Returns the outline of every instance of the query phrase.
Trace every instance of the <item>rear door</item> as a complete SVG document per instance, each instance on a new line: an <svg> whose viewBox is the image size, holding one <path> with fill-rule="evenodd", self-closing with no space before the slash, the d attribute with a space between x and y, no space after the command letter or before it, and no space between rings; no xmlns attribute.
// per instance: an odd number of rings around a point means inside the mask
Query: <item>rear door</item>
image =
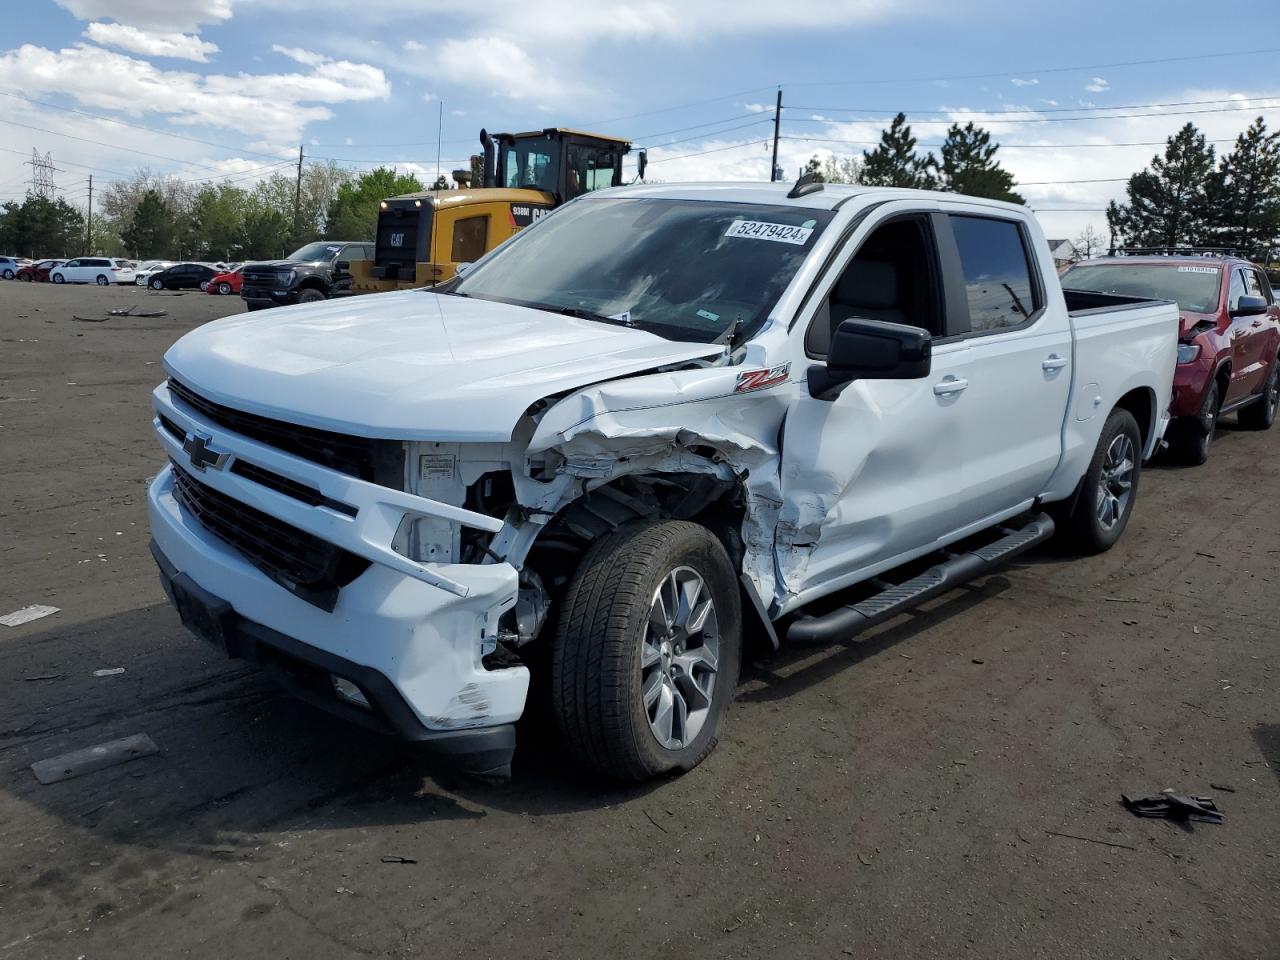
<svg viewBox="0 0 1280 960"><path fill-rule="evenodd" d="M968 317L965 338L970 354L967 382L955 402L963 412L964 467L949 474L949 481L958 482L957 499L981 520L1039 496L1060 460L1063 421L1070 395L1072 347L1069 319L1059 299L1050 307L1042 265L1026 223L1015 217L956 215L949 216Z"/></svg>

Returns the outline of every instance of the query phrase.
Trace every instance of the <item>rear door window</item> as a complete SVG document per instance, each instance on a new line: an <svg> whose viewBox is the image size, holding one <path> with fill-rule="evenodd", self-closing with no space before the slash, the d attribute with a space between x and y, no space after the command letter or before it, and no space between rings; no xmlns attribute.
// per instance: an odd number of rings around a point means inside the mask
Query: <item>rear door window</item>
<svg viewBox="0 0 1280 960"><path fill-rule="evenodd" d="M1022 229L1016 222L991 218L952 215L950 219L959 255L969 312L969 331L976 333L996 331L1016 327L1029 321L1041 306L1039 289L1033 274Z"/></svg>

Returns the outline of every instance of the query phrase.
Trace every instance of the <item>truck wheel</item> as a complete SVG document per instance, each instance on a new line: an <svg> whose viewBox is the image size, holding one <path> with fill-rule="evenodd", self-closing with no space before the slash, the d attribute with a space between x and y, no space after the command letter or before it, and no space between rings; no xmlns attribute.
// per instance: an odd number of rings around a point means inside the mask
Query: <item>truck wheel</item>
<svg viewBox="0 0 1280 960"><path fill-rule="evenodd" d="M1108 417L1092 459L1086 471L1080 495L1067 522L1067 533L1081 553L1095 554L1106 551L1120 538L1130 518L1137 493L1141 469L1141 436L1137 422L1129 410L1115 409Z"/></svg>
<svg viewBox="0 0 1280 960"><path fill-rule="evenodd" d="M1259 400L1241 409L1238 414L1238 422L1244 428L1254 430L1268 430L1274 421L1280 394L1280 357L1271 362L1271 369Z"/></svg>
<svg viewBox="0 0 1280 960"><path fill-rule="evenodd" d="M1181 418L1171 425L1170 453L1177 461L1189 466L1199 466L1207 461L1216 430L1219 406L1219 391L1216 381L1209 387L1198 415Z"/></svg>
<svg viewBox="0 0 1280 960"><path fill-rule="evenodd" d="M297 297L297 303L301 304L320 301L325 299L323 292L314 288L306 288L298 292Z"/></svg>
<svg viewBox="0 0 1280 960"><path fill-rule="evenodd" d="M735 692L741 651L741 617L736 576L722 543L703 526L681 520L627 525L596 543L587 553L566 594L552 651L552 699L557 722L571 754L582 764L610 777L636 781L673 770L689 771L703 760L717 744L717 729Z"/></svg>

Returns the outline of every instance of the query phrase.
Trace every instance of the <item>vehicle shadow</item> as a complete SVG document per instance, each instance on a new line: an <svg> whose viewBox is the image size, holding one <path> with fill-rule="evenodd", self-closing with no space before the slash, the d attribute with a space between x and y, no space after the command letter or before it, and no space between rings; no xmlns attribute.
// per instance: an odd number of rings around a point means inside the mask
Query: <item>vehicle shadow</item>
<svg viewBox="0 0 1280 960"><path fill-rule="evenodd" d="M292 699L255 668L224 659L188 634L169 607L161 604L77 624L28 632L7 640L5 657L0 659L0 689L13 693L0 702L0 818L15 835L25 832L24 820L43 833L49 817L76 831L88 828L105 840L218 858L261 835L344 825L368 827L483 818L492 810L515 810L536 815L568 813L622 802L661 787L661 781L619 788L582 775L565 760L554 726L536 713L521 723L512 783L486 783L469 778L421 748L366 731ZM51 785L40 785L29 768L32 762L145 732L161 752ZM96 667L125 668L123 673L95 677Z"/></svg>
<svg viewBox="0 0 1280 960"><path fill-rule="evenodd" d="M738 700L745 702L768 702L788 697L825 681L837 674L916 636L1006 591L1012 585L1004 576L994 575L962 585L939 600L910 611L853 639L815 646L789 647L784 644L777 654L743 667L743 684L749 681L755 685L739 693ZM838 648L837 653L795 670L791 666L813 657L814 653Z"/></svg>

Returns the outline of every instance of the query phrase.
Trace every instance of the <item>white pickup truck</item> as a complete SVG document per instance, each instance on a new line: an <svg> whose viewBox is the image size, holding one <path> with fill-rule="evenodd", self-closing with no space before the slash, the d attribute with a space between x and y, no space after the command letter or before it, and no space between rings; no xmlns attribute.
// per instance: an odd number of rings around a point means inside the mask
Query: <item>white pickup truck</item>
<svg viewBox="0 0 1280 960"><path fill-rule="evenodd" d="M1175 304L1062 292L1040 227L1024 207L946 194L801 182L794 186L755 184L656 185L596 191L563 207L442 286L295 307L210 323L186 335L164 356L168 380L154 390L155 430L171 461L149 487L153 548L166 590L189 628L228 653L268 667L298 696L365 725L450 752L475 773L506 773L532 677L546 686L568 750L584 764L613 777L639 778L693 767L711 751L735 687L746 635L777 644L841 641L1061 531L1086 551L1106 550L1121 534L1134 508L1141 462L1156 450L1166 426L1180 319Z"/></svg>

